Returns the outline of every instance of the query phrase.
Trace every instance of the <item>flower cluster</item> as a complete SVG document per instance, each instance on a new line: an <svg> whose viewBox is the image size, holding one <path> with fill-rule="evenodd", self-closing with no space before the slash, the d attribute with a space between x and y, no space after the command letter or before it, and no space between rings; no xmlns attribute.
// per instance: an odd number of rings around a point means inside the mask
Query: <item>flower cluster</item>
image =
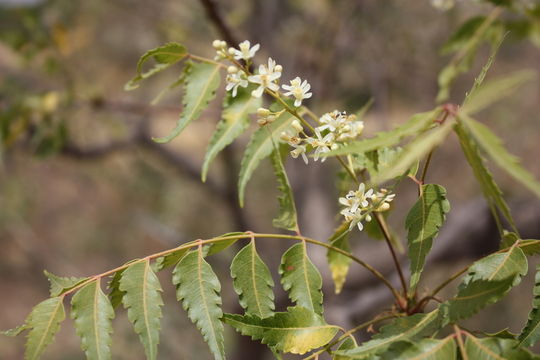
<svg viewBox="0 0 540 360"><path fill-rule="evenodd" d="M396 194L391 194L385 189L376 192L372 189L366 190L365 184L361 183L356 191L351 191L343 197L339 198L339 203L345 207L340 213L344 216L346 221L350 222L349 230L356 225L361 232L363 228L362 220L368 222L372 220L371 214L373 211L378 212L382 212L388 210L390 207L390 203L394 198Z"/></svg>

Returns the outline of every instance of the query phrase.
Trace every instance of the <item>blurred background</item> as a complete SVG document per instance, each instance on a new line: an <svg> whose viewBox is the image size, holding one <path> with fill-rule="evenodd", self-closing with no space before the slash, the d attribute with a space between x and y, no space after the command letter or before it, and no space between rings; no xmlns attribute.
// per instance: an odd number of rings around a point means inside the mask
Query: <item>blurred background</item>
<svg viewBox="0 0 540 360"><path fill-rule="evenodd" d="M255 60L262 62L269 55L284 66L284 81L299 76L312 84L313 98L307 103L318 115L336 109L354 112L372 97L375 101L365 120L365 136L393 128L413 114L433 108L437 89L437 74L451 58L440 54L442 46L464 21L491 11L492 3L462 1L445 11L426 0L413 1L247 0L164 0L153 2L139 0L91 1L57 0L0 0L0 313L1 330L21 324L33 306L48 296L48 284L43 269L62 276L85 276L99 273L132 259L198 238L207 238L231 231L272 231L271 220L277 210L277 188L269 163L263 162L248 186L245 209L238 208L235 190L239 163L249 136L244 136L215 160L207 183L200 182L200 168L208 141L220 116L221 93L200 118L168 145L153 144L150 137L168 134L181 110L181 88L167 93L158 105L149 105L154 97L178 78L180 70L174 67L145 82L137 91L125 93L122 86L134 76L137 59L147 50L173 40L182 43L193 53L213 58L212 39L249 40L262 46ZM428 289L453 271L498 247L498 232L455 138L451 136L434 154L427 180L446 186L452 210L428 260L431 267L422 286ZM504 139L510 151L522 158L524 166L540 179L540 83L534 82L477 116ZM306 165L299 159L286 164L295 194L303 234L324 241L338 224L337 166L331 161ZM348 329L393 305L387 289L379 286L370 274L353 264L343 292L335 296L323 249L310 248L310 255L324 277L325 318ZM159 359L211 359L205 343L176 300L168 269L160 275L165 301ZM489 77L525 68L540 69L540 10L527 17L518 12L506 11L501 17L515 25L502 46ZM530 307L533 276L529 275L505 300L472 319L469 324L493 333L509 325L512 332L521 330ZM534 196L491 165L514 214L523 238L540 238L540 203ZM143 359L143 350L122 309L114 319L113 359ZM356 231L351 239L354 252L397 282L385 245ZM80 359L84 358L71 322L67 320L43 359ZM240 312L228 271L234 248L209 259L222 282L225 312ZM402 183L388 220L402 241L404 217L417 198L415 183ZM269 351L227 329L227 346L230 359L271 359ZM280 255L293 243L269 239L258 242L260 253L272 270L276 281ZM470 73L460 76L453 89L451 102L459 103L490 52L482 46ZM0 359L23 359L24 337L0 337ZM288 304L286 296L276 285L277 307L283 310ZM450 286L444 296L453 295L454 287Z"/></svg>

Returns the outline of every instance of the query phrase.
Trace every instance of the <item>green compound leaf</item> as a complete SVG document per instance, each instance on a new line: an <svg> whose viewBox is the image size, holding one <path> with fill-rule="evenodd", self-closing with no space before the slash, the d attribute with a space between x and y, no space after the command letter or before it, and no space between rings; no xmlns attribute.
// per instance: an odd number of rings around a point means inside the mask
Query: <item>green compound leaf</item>
<svg viewBox="0 0 540 360"><path fill-rule="evenodd" d="M162 315L161 308L163 304L160 293L162 290L159 281L150 264L149 260L145 260L133 264L126 268L121 276L119 289L125 293L122 299L123 304L128 312L128 317L140 339L144 347L147 358L153 360L157 358L158 345L159 343L160 321Z"/></svg>
<svg viewBox="0 0 540 360"><path fill-rule="evenodd" d="M50 296L55 297L60 295L69 290L75 286L88 279L87 277L83 278L84 277L60 277L53 274L45 270L44 273L48 279L50 284Z"/></svg>
<svg viewBox="0 0 540 360"><path fill-rule="evenodd" d="M516 228L508 206L505 201L502 193L500 189L493 179L491 174L485 165L484 161L479 152L477 144L466 129L459 123L453 128L458 136L464 154L468 162L472 169L475 176L480 184L483 193L491 209L494 214L498 209L514 229Z"/></svg>
<svg viewBox="0 0 540 360"><path fill-rule="evenodd" d="M189 248L183 248L178 250L161 257L157 258L156 263L157 267L157 271L160 271L166 268L177 264L184 255L188 252Z"/></svg>
<svg viewBox="0 0 540 360"><path fill-rule="evenodd" d="M411 316L394 319L390 324L383 326L378 334L373 337L373 339L364 343L359 346L349 350L337 351L336 354L342 356L347 359L365 359L370 358L369 356L378 354L385 351L395 342L409 340L414 340L433 333L441 327L441 317L438 309L426 314L416 314Z"/></svg>
<svg viewBox="0 0 540 360"><path fill-rule="evenodd" d="M338 294L341 292L347 276L351 262L350 258L332 249L327 249L327 259L334 283L335 287L335 293ZM349 234L349 223L344 221L334 232L334 233L328 240L330 245L350 253Z"/></svg>
<svg viewBox="0 0 540 360"><path fill-rule="evenodd" d="M353 337L349 337L341 343L337 349L337 351L342 351L352 349L358 346L354 338ZM334 354L333 353L332 360L348 360L348 357Z"/></svg>
<svg viewBox="0 0 540 360"><path fill-rule="evenodd" d="M223 321L233 327L243 335L251 336L255 340L261 340L262 343L279 351L296 354L302 354L325 345L331 341L339 329L339 327L327 324L321 316L307 309L298 306L288 308L286 312L275 313L274 316L262 319L254 315L248 315L224 314Z"/></svg>
<svg viewBox="0 0 540 360"><path fill-rule="evenodd" d="M429 132L423 133L417 137L403 148L403 149L391 164L383 169L373 177L372 181L374 184L378 184L404 174L409 169L418 161L425 157L432 150L441 143L442 143L452 129L454 122L447 120L443 125Z"/></svg>
<svg viewBox="0 0 540 360"><path fill-rule="evenodd" d="M281 143L280 134L290 128L294 117L285 111L269 127L268 125L259 129L255 132L246 148L241 164L238 187L240 207L243 207L245 190L246 186L254 171L258 166L261 160L269 156L274 149L274 144Z"/></svg>
<svg viewBox="0 0 540 360"><path fill-rule="evenodd" d="M444 222L446 215L450 210L450 205L446 197L446 191L444 187L434 184L422 185L422 194L418 200L409 212L405 221L405 225L408 230L408 250L409 258L411 263L410 268L411 273L410 286L410 292L414 293L419 281L425 263L425 259L431 249L433 240L438 234L440 228Z"/></svg>
<svg viewBox="0 0 540 360"><path fill-rule="evenodd" d="M522 348L517 347L518 343L516 340L490 337L479 339L468 333L466 334L465 349L466 356L471 360L521 360L537 360L540 358L534 355Z"/></svg>
<svg viewBox="0 0 540 360"><path fill-rule="evenodd" d="M288 292L289 298L298 305L314 312L321 315L323 311L322 300L323 302L322 283L322 279L318 270L311 261L308 256L305 241L291 246L282 256L279 272L284 290Z"/></svg>
<svg viewBox="0 0 540 360"><path fill-rule="evenodd" d="M519 346L523 346L528 347L533 346L540 338L540 265L536 267L535 284L533 291L534 298L532 304L532 309L529 314L527 323L521 332L518 338L519 342Z"/></svg>
<svg viewBox="0 0 540 360"><path fill-rule="evenodd" d="M265 318L274 315L274 294L272 290L274 283L269 269L259 256L256 250L255 243L253 239L249 244L242 248L234 258L231 264L231 276L233 280L234 289L239 296L240 304L246 311L246 315L255 315L261 318Z"/></svg>
<svg viewBox="0 0 540 360"><path fill-rule="evenodd" d="M176 287L177 300L182 302L183 308L188 312L188 316L200 331L208 345L215 359L225 359L224 342L224 329L220 319L223 314L221 308L221 298L219 294L221 287L219 280L209 264L204 260L202 246L196 251L190 252L182 258L173 271L173 283Z"/></svg>
<svg viewBox="0 0 540 360"><path fill-rule="evenodd" d="M526 257L522 250L516 246L505 252L492 254L477 261L470 266L467 274L463 279L460 288L466 286L469 282L480 279L487 280L502 280L510 277L515 279L513 286L518 285L521 279L528 271L528 265Z"/></svg>
<svg viewBox="0 0 540 360"><path fill-rule="evenodd" d="M520 87L530 81L536 80L537 76L536 72L532 70L521 70L506 76L498 78L477 87L474 92L469 94L460 111L470 115L478 112L501 100L502 99L511 95Z"/></svg>
<svg viewBox="0 0 540 360"><path fill-rule="evenodd" d="M125 85L125 90L133 90L139 87L139 82L144 79L148 78L166 69L184 58L188 55L186 48L180 44L171 42L157 48L147 51L139 60L137 66L137 75ZM143 66L149 59L153 59L156 63L153 68L143 73Z"/></svg>
<svg viewBox="0 0 540 360"><path fill-rule="evenodd" d="M184 108L176 126L168 136L157 138L153 138L154 141L160 143L166 143L178 136L185 127L194 120L198 119L202 111L206 108L210 101L214 99L216 91L220 84L220 65L211 63L201 63L191 64L185 68L186 74L184 82L185 93L183 99Z"/></svg>
<svg viewBox="0 0 540 360"><path fill-rule="evenodd" d="M76 331L81 339L81 347L85 352L87 359L92 359L102 360L111 359L111 335L113 331L112 326L112 320L114 317L114 310L108 298L102 291L98 280L86 284L73 297L71 303L72 307L71 316L74 319Z"/></svg>
<svg viewBox="0 0 540 360"><path fill-rule="evenodd" d="M279 213L272 223L274 227L285 229L285 230L298 231L298 226L297 215L293 192L287 176L283 162L283 153L287 154L288 150L286 147L282 146L280 148L276 149L272 152L271 159L272 165L279 184L278 188L281 193L278 197L279 207Z"/></svg>
<svg viewBox="0 0 540 360"><path fill-rule="evenodd" d="M25 354L25 360L34 360L39 359L46 347L55 340L54 338L60 327L60 323L65 319L65 314L63 302L63 296L49 298L35 306L25 322L30 330L27 338Z"/></svg>
<svg viewBox="0 0 540 360"><path fill-rule="evenodd" d="M205 183L210 164L220 151L230 144L249 127L249 114L254 113L260 107L262 102L261 98L252 97L249 89L239 89L237 96L234 97L228 92L224 101L224 108L221 121L218 124L216 130L213 135L208 146L201 172L202 181Z"/></svg>
<svg viewBox="0 0 540 360"><path fill-rule="evenodd" d="M208 246L208 251L206 255L206 256L210 256L218 253L228 248L234 244L240 239L238 238L232 238L232 239L220 241L213 243ZM222 235L219 237L226 237L235 236L246 235L246 233L240 232L231 232Z"/></svg>
<svg viewBox="0 0 540 360"><path fill-rule="evenodd" d="M486 126L464 115L463 119L463 123L479 145L499 167L538 196L540 198L540 183L534 177L534 176L521 166L518 158L508 152L504 146L501 139L496 135Z"/></svg>
<svg viewBox="0 0 540 360"><path fill-rule="evenodd" d="M455 360L457 355L457 347L453 337L448 337L442 340L434 339L425 339L413 342L399 342L392 345L389 350L381 356L381 360Z"/></svg>
<svg viewBox="0 0 540 360"><path fill-rule="evenodd" d="M432 126L439 110L436 109L431 111L413 115L412 117L403 124L390 131L378 133L375 137L363 140L352 142L337 149L324 154L324 156L344 155L353 154L363 154L363 153L385 147L391 147L397 144L406 137L415 135L426 130L431 126Z"/></svg>

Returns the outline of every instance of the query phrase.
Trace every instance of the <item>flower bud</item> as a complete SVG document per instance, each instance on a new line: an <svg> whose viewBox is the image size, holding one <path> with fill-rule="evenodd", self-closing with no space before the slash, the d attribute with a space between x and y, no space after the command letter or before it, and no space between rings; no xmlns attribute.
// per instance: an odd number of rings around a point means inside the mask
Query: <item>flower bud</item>
<svg viewBox="0 0 540 360"><path fill-rule="evenodd" d="M276 65L274 69L276 73L277 72L281 73L283 71L283 67L282 66L278 64L279 65Z"/></svg>
<svg viewBox="0 0 540 360"><path fill-rule="evenodd" d="M291 125L297 132L301 132L303 131L303 127L302 126L298 120L294 120Z"/></svg>
<svg viewBox="0 0 540 360"><path fill-rule="evenodd" d="M212 46L216 49L220 49L221 47L221 45L222 41L217 39L212 42Z"/></svg>
<svg viewBox="0 0 540 360"><path fill-rule="evenodd" d="M261 118L257 119L257 121L258 125L262 127L263 126L267 125L268 123L268 119L266 118Z"/></svg>
<svg viewBox="0 0 540 360"><path fill-rule="evenodd" d="M235 49L231 47L228 49L229 56L230 55L234 55L235 53Z"/></svg>
<svg viewBox="0 0 540 360"><path fill-rule="evenodd" d="M271 112L270 111L269 109L263 108L258 108L257 111L257 115L264 118L269 116Z"/></svg>
<svg viewBox="0 0 540 360"><path fill-rule="evenodd" d="M284 132L283 131L280 135L280 139L284 141L289 142L291 140L291 136L288 134Z"/></svg>
<svg viewBox="0 0 540 360"><path fill-rule="evenodd" d="M274 115L270 115L266 117L266 119L267 123L271 123L275 121L276 117Z"/></svg>
<svg viewBox="0 0 540 360"><path fill-rule="evenodd" d="M235 66L232 65L227 68L227 72L231 74L234 74L238 72L238 68Z"/></svg>

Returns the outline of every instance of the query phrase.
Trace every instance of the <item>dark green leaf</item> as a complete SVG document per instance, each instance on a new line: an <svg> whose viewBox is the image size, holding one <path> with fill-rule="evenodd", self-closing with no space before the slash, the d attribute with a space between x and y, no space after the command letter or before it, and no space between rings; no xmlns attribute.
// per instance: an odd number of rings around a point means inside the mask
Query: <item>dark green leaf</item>
<svg viewBox="0 0 540 360"><path fill-rule="evenodd" d="M536 269L535 281L535 285L533 290L533 294L534 298L532 304L532 309L528 317L528 321L526 325L521 332L518 338L520 347L521 346L529 347L534 345L540 338L540 265L538 265Z"/></svg>
<svg viewBox="0 0 540 360"><path fill-rule="evenodd" d="M50 284L50 296L55 297L60 295L66 291L69 290L75 286L88 279L89 278L77 277L60 277L53 274L45 270L44 273L48 279Z"/></svg>
<svg viewBox="0 0 540 360"><path fill-rule="evenodd" d="M285 149L285 154L287 154L287 149L282 146L280 148L276 149L272 152L271 159L274 171L278 181L278 188L281 193L278 197L279 205L279 213L272 223L274 227L285 229L285 230L298 231L297 219L297 215L293 192L287 176L283 161L282 153L281 149Z"/></svg>
<svg viewBox="0 0 540 360"><path fill-rule="evenodd" d="M60 323L65 319L65 313L63 303L63 296L50 298L44 301L35 306L25 322L31 330L28 334L25 353L25 360L34 360L39 359L47 346L54 341L54 338L60 327Z"/></svg>
<svg viewBox="0 0 540 360"><path fill-rule="evenodd" d="M237 238L230 238L232 239L220 241L213 243L208 246L208 252L205 256L210 256L218 253L228 248L234 244L240 239ZM231 232L222 235L219 237L225 237L236 236L245 235L245 233L241 232Z"/></svg>
<svg viewBox="0 0 540 360"><path fill-rule="evenodd" d="M425 339L413 342L402 342L394 343L387 352L381 355L381 360L455 360L457 357L457 348L453 337L451 336L441 340L435 339Z"/></svg>
<svg viewBox="0 0 540 360"><path fill-rule="evenodd" d="M336 295L340 293L348 273L351 260L350 258L332 249L327 249L327 259L332 274L332 278L334 282ZM349 236L349 222L342 222L342 224L335 230L333 235L328 240L330 245L350 253Z"/></svg>
<svg viewBox="0 0 540 360"><path fill-rule="evenodd" d="M479 339L467 333L467 337L465 343L465 353L470 360L531 360L536 360L540 358L533 355L524 349L517 348L518 341L508 339L494 338L494 337Z"/></svg>

